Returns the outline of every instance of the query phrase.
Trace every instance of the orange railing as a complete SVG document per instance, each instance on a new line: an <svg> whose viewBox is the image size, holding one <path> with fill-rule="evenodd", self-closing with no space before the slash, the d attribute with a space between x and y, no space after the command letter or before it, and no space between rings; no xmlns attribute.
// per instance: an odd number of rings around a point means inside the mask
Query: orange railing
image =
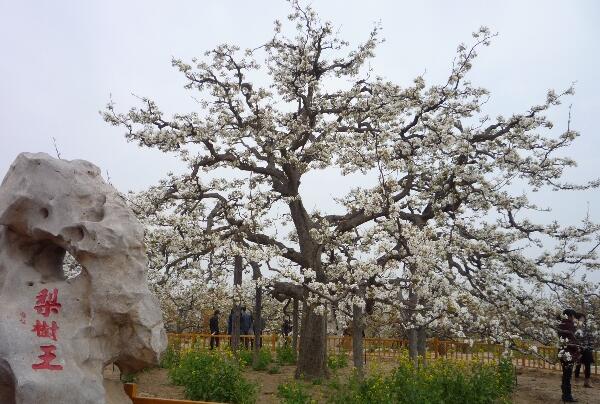
<svg viewBox="0 0 600 404"><path fill-rule="evenodd" d="M168 334L169 343L184 349L188 349L192 348L199 349L207 349L211 347L211 339L212 341L213 347L227 347L231 346L231 335L216 335L193 333L183 333L179 334L173 333ZM282 337L272 334L274 335L261 335L261 343L263 347L267 347L273 351L275 351L277 346L281 345L286 342ZM255 335L240 335L240 347L249 347L253 346Z"/></svg>
<svg viewBox="0 0 600 404"><path fill-rule="evenodd" d="M503 345L483 342L446 341L433 338L427 341L426 350L426 359L433 360L442 358L452 360L475 360L483 362L493 362L498 360L504 350ZM395 359L408 349L408 340L385 338L364 338L364 354L365 360L384 359ZM537 347L537 353L527 353L513 352L513 363L520 367L560 370L560 363L557 359L558 348L543 346ZM180 334L170 333L168 335L170 344L180 349L209 349L213 338L213 346L225 347L230 346L231 336L227 335L212 336L208 334L190 333ZM335 354L345 353L351 356L352 348L352 336L327 336L327 349L329 353ZM262 347L275 351L277 347L290 344L290 340L277 335L262 335ZM245 335L240 337L240 347L252 347L254 339L254 335ZM598 363L600 356L598 351L594 352L595 364L592 369L593 374L599 374Z"/></svg>

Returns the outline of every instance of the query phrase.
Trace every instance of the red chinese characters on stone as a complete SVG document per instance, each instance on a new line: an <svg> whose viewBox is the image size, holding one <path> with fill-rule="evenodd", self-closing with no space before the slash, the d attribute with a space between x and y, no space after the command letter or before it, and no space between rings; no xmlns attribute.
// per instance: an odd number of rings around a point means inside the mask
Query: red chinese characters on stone
<svg viewBox="0 0 600 404"><path fill-rule="evenodd" d="M58 289L54 288L52 292L50 292L46 289L41 290L39 294L36 297L36 304L34 308L37 312L47 318L51 313L58 313L61 305L58 301Z"/></svg>
<svg viewBox="0 0 600 404"><path fill-rule="evenodd" d="M64 368L60 365L50 363L57 357L54 353L56 346L52 345L44 345L39 347L43 351L42 355L38 356L42 361L41 363L33 364L31 369L38 370L61 370Z"/></svg>
<svg viewBox="0 0 600 404"><path fill-rule="evenodd" d="M58 301L58 289L55 288L51 291L45 288L40 291L36 297L36 302L34 308L36 312L44 317L49 317L51 313L58 314L62 306ZM52 363L56 358L56 345L41 345L42 354L37 357L42 361L31 365L33 370L46 370L59 371L63 370L62 365ZM46 321L36 320L35 324L31 330L39 338L51 338L54 342L58 340L58 324L53 320L49 325Z"/></svg>
<svg viewBox="0 0 600 404"><path fill-rule="evenodd" d="M34 326L31 331L36 333L37 337L47 338L51 338L52 340L57 341L57 331L59 328L56 322L54 321L51 322L51 325L49 325L44 321L36 320L36 324Z"/></svg>

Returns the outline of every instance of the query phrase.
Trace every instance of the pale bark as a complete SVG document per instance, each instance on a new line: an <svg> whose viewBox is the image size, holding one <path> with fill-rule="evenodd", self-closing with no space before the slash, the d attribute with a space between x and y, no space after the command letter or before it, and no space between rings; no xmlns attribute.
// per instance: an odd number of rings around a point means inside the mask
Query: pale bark
<svg viewBox="0 0 600 404"><path fill-rule="evenodd" d="M362 380L364 376L364 339L363 335L364 329L364 316L363 309L357 305L353 305L352 339L353 359L354 367L356 368L359 379Z"/></svg>

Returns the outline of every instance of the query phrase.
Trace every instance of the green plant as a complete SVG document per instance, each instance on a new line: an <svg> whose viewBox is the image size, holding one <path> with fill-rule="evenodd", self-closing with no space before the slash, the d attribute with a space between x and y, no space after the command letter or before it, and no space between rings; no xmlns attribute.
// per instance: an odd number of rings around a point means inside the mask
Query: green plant
<svg viewBox="0 0 600 404"><path fill-rule="evenodd" d="M333 355L328 355L327 360L328 367L332 370L336 370L344 368L348 366L348 357L346 353L345 352L341 352Z"/></svg>
<svg viewBox="0 0 600 404"><path fill-rule="evenodd" d="M281 404L309 404L317 402L313 400L303 385L295 381L287 383L280 384L277 389L278 390L277 395L281 400Z"/></svg>
<svg viewBox="0 0 600 404"><path fill-rule="evenodd" d="M239 359L242 366L248 366L252 364L252 354L253 356L252 350L245 348L239 348L237 354Z"/></svg>
<svg viewBox="0 0 600 404"><path fill-rule="evenodd" d="M197 351L190 351L182 353L178 364L169 370L169 376L174 384L184 386L187 399L196 400L214 401L240 404L253 404L256 400L257 386L243 378L241 370L241 360L234 357L230 351L212 351L201 350Z"/></svg>
<svg viewBox="0 0 600 404"><path fill-rule="evenodd" d="M268 370L267 372L270 374L277 374L281 373L281 369L279 365L277 364L273 364Z"/></svg>
<svg viewBox="0 0 600 404"><path fill-rule="evenodd" d="M425 366L421 363L417 366L409 359L407 355L403 355L397 368L389 375L373 374L361 381L355 374L345 383L329 383L330 392L329 397L329 403L350 404L367 403L380 404L388 403L409 404L463 403L470 404L489 404L508 401L510 393L514 387L514 369L508 360L502 361L497 364L486 364L475 362L463 362L439 360L432 362Z"/></svg>
<svg viewBox="0 0 600 404"><path fill-rule="evenodd" d="M296 352L291 345L285 345L283 346L278 346L276 349L276 359L279 364L284 365L292 365L296 364L297 358Z"/></svg>
<svg viewBox="0 0 600 404"><path fill-rule="evenodd" d="M259 350L258 363L254 366L253 357L253 349L245 349L243 348L238 350L238 357L240 362L243 367L252 365L254 370L262 371L267 369L269 364L272 362L272 354L269 349L263 348Z"/></svg>
<svg viewBox="0 0 600 404"><path fill-rule="evenodd" d="M124 383L132 383L136 382L137 378L135 373L123 373L122 375L121 373L120 380Z"/></svg>
<svg viewBox="0 0 600 404"><path fill-rule="evenodd" d="M516 371L514 366L509 358L504 357L500 359L497 368L497 375L499 383L500 388L504 391L505 395L512 393L516 385Z"/></svg>
<svg viewBox="0 0 600 404"><path fill-rule="evenodd" d="M267 370L268 366L272 361L272 355L270 350L264 348L259 350L258 355L258 361L255 365L253 362L253 369L258 371L262 371Z"/></svg>
<svg viewBox="0 0 600 404"><path fill-rule="evenodd" d="M159 366L168 369L178 364L180 355L180 352L175 345L169 344L166 349L161 358Z"/></svg>

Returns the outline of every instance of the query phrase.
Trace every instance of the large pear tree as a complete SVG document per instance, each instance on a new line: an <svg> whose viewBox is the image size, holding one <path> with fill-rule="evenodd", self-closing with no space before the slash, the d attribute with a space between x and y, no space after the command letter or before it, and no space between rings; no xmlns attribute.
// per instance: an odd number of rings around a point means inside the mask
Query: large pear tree
<svg viewBox="0 0 600 404"><path fill-rule="evenodd" d="M274 37L256 48L242 51L236 46L223 44L190 63L175 58L171 63L187 78L186 86L200 102L200 111L166 116L154 101L143 97L141 106L120 114L111 102L103 115L108 123L126 128L126 139L166 152L177 153L189 170L182 175L170 175L146 198L163 214L188 229L183 257L203 256L221 248L220 256L243 256L249 262L266 262L268 267L295 284L291 294L303 303L297 377L319 378L327 375L326 357L327 307L344 300L351 303L352 313L359 321L367 302L394 304L410 312L405 318L424 324L439 317L446 306L465 311L466 306L446 301L465 292L489 302L508 289L514 277L564 287L565 276L551 272L557 263L596 266L593 250L580 252L575 246L588 241L597 228L587 221L581 228L534 224L528 220L526 211L537 208L521 195L511 196L509 182L518 180L531 190L549 186L559 190L591 187L597 183L577 186L559 182L564 169L575 162L555 155L578 135L570 129L555 137L545 133L552 126L543 114L563 96L550 91L546 101L522 113L491 119L480 112L489 92L471 85L465 78L480 47L488 45L493 35L484 27L475 34L472 46L460 45L446 82L428 86L420 76L407 89L378 77L368 65L380 40L377 26L362 44L353 47L338 37L331 23L321 21L312 9L292 2L291 29L276 21ZM300 185L307 174L327 168L337 168L341 174L361 175L371 180L371 186L351 189L333 212L309 211ZM522 241L540 244L540 237L558 240L557 250L529 259L523 251ZM436 306L434 290L441 290L436 285L444 285L444 304ZM177 268L186 260L171 261L167 268ZM435 271L435 283L428 282L427 270Z"/></svg>

